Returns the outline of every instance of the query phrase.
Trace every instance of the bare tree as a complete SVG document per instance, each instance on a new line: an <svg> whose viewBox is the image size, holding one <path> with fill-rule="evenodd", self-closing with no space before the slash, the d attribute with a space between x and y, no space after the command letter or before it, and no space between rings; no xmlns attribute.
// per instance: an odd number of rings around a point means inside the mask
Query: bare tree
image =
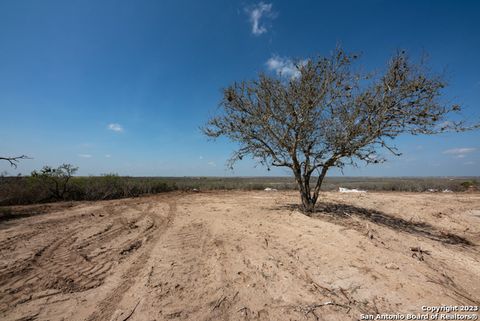
<svg viewBox="0 0 480 321"><path fill-rule="evenodd" d="M357 71L354 64L358 57L337 48L331 56L314 58L295 64L298 71L293 78L260 74L258 79L236 83L224 89L220 105L222 113L210 119L202 130L208 136L214 138L225 136L240 145L230 160L230 166L248 154L265 166L287 167L292 170L299 189L304 212L311 213L317 201L322 183L328 170L333 167L342 168L346 165L357 165L359 161L376 164L386 160L379 152L382 148L395 155L401 155L391 141L400 134L433 134L449 131L461 131L477 128L478 124L469 127L462 121L454 121L449 116L460 111L460 106L443 103L440 98L446 83L441 76L433 74L426 68L424 63L413 64L404 51L397 52L390 60L384 73L377 75ZM317 179L310 184L314 174Z"/></svg>
<svg viewBox="0 0 480 321"><path fill-rule="evenodd" d="M10 157L0 157L0 160L4 160L9 162L11 167L17 168L17 163L22 159L30 159L29 157L25 155L20 155L22 156Z"/></svg>

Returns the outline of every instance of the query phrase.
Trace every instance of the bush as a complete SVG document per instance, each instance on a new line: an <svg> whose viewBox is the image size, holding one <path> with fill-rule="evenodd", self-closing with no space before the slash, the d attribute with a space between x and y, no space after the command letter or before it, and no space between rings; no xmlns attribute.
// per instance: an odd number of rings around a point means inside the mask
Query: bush
<svg viewBox="0 0 480 321"><path fill-rule="evenodd" d="M74 173L79 169L70 164L63 164L57 168L53 168L49 166L45 166L39 171L33 171L31 176L44 186L44 189L49 191L49 198L51 199L62 200L68 198L68 193L70 193L70 188L69 183Z"/></svg>
<svg viewBox="0 0 480 321"><path fill-rule="evenodd" d="M14 205L29 204L63 200L104 200L131 197L135 197L146 194L152 194L176 190L177 188L174 182L167 182L162 179L154 178L143 178L121 177L116 174L105 174L101 176L83 177L72 177L65 181L62 177L58 183L59 190L57 190L57 185L53 178L44 174L51 172L46 171L45 173L38 172L34 175L26 177L0 177L0 205ZM66 185L64 190L63 182Z"/></svg>
<svg viewBox="0 0 480 321"><path fill-rule="evenodd" d="M461 186L466 190L473 188L479 187L478 186L478 182L475 180L471 180L469 181L465 181L461 183Z"/></svg>

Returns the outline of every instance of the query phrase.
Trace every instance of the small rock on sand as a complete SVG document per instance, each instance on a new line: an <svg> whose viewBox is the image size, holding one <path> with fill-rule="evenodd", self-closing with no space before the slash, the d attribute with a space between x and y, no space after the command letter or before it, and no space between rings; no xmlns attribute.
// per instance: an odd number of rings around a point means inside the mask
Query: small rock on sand
<svg viewBox="0 0 480 321"><path fill-rule="evenodd" d="M397 270L399 269L398 265L397 265L394 263L389 263L385 265L385 268L393 270Z"/></svg>

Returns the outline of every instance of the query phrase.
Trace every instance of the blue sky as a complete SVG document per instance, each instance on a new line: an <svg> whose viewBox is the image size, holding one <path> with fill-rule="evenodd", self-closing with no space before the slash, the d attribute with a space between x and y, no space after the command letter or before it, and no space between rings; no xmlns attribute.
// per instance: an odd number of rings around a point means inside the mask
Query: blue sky
<svg viewBox="0 0 480 321"><path fill-rule="evenodd" d="M467 119L480 120L480 1L474 1L229 1L86 1L0 1L0 155L26 154L34 158L20 163L16 171L5 162L0 163L0 171L25 174L44 165L74 164L80 167L80 174L85 175L115 172L122 175L171 176L214 176L288 175L289 171L281 169L270 172L248 160L240 162L233 172L226 169L225 162L236 146L225 140L209 141L198 130L217 109L221 89L234 81L254 78L261 71L274 73L266 62L273 59L287 67L289 59L328 54L339 42L346 50L363 53L361 62L367 69L382 70L388 58L400 47L418 58L423 51L429 53L431 69L441 72L445 69L449 83L445 98L462 104ZM344 175L393 176L429 176L480 175L480 131L424 137L400 137L396 142L403 155L381 165L344 169ZM340 171L332 171L330 175L340 175Z"/></svg>

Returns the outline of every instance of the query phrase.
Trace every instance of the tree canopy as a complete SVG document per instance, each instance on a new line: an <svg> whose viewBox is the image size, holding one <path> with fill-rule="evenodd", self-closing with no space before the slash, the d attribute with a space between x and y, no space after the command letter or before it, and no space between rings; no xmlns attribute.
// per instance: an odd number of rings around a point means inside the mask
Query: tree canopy
<svg viewBox="0 0 480 321"><path fill-rule="evenodd" d="M390 59L384 72L379 75L359 71L354 65L359 56L337 48L330 56L313 58L297 62L296 67L300 71L290 78L260 74L258 79L234 83L223 90L223 97L220 103L222 113L211 118L202 130L206 135L213 138L224 136L239 144L230 161L230 165L249 154L264 165L291 168L299 187L304 211L311 212L317 200L322 182L329 168L355 164L361 161L368 163L379 163L386 160L380 151L385 150L396 155L400 155L392 140L402 134L435 134L447 131L461 131L477 128L478 125L468 126L462 121L456 121L450 116L461 111L461 106L444 102L441 95L446 84L443 76L431 73L424 63L413 63L404 51L399 51ZM310 182L313 175L317 175L317 182L312 187Z"/></svg>

